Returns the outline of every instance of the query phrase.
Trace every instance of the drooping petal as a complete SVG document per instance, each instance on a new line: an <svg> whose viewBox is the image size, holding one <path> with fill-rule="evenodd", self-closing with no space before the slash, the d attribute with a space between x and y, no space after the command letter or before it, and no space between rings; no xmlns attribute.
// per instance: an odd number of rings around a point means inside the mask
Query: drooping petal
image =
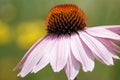
<svg viewBox="0 0 120 80"><path fill-rule="evenodd" d="M86 47L84 43L83 43L79 37L79 35L75 34L71 36L71 48L72 52L75 57L82 65L83 69L85 72L90 71L92 71L94 67L94 63L93 56L90 50L88 50L90 49Z"/></svg>
<svg viewBox="0 0 120 80"><path fill-rule="evenodd" d="M23 65L21 72L17 75L22 77L26 76L29 72L31 72L33 67L38 63L40 59L43 55L44 54L46 53L45 49L47 44L50 37L49 35L48 37L45 37L37 46L36 45L34 49L30 50L29 56L27 58L24 64Z"/></svg>
<svg viewBox="0 0 120 80"><path fill-rule="evenodd" d="M99 38L100 41L107 47L109 47L107 48L116 52L120 52L120 47L113 43L112 41L101 38Z"/></svg>
<svg viewBox="0 0 120 80"><path fill-rule="evenodd" d="M102 28L107 29L115 33L120 34L120 25L111 25L107 26L100 26L92 27L96 29L97 28Z"/></svg>
<svg viewBox="0 0 120 80"><path fill-rule="evenodd" d="M106 64L109 65L113 65L113 60L111 55L110 54L110 53L102 43L95 38L91 36L85 32L81 32L79 33L81 37L81 38L84 42L90 49L90 50L94 53L95 57L99 57L97 58Z"/></svg>
<svg viewBox="0 0 120 80"><path fill-rule="evenodd" d="M104 39L102 38L98 38L99 41L103 43L101 44L105 44L104 45L110 52L112 57L116 59L120 59L119 58L115 53L116 52L120 52L120 47L119 47L113 43L109 40Z"/></svg>
<svg viewBox="0 0 120 80"><path fill-rule="evenodd" d="M66 63L67 63L68 55L70 52L70 41L69 37L64 36L61 36L57 37L56 41L52 47L51 53L52 53L50 60L50 65L51 63L52 69L55 71L53 72L58 72L62 69L63 69Z"/></svg>
<svg viewBox="0 0 120 80"><path fill-rule="evenodd" d="M110 30L115 33L120 34L120 25L114 25L110 26L102 26L102 27L107 29Z"/></svg>
<svg viewBox="0 0 120 80"><path fill-rule="evenodd" d="M36 66L33 67L32 71L33 73L37 73L37 72L45 67L49 62L49 57L48 53L42 56L42 57Z"/></svg>
<svg viewBox="0 0 120 80"><path fill-rule="evenodd" d="M92 28L86 29L86 32L93 36L98 37L110 39L118 41L120 41L120 36L113 32L109 30L103 28L97 27L96 28Z"/></svg>
<svg viewBox="0 0 120 80"><path fill-rule="evenodd" d="M76 60L72 54L69 54L68 60L67 63L65 67L65 71L68 78L68 80L74 80L77 75L79 72L80 67L80 63Z"/></svg>
<svg viewBox="0 0 120 80"><path fill-rule="evenodd" d="M32 70L33 73L36 73L43 68L50 62L50 58L51 52L52 47L49 46L53 45L56 40L57 39L52 39L52 37L50 41L49 40L46 46L45 52L46 51L41 58L37 65L34 66Z"/></svg>
<svg viewBox="0 0 120 80"><path fill-rule="evenodd" d="M22 59L14 69L15 70L19 68L22 68L24 63L33 50L40 44L38 43L40 43L48 36L46 36L36 42L27 52Z"/></svg>

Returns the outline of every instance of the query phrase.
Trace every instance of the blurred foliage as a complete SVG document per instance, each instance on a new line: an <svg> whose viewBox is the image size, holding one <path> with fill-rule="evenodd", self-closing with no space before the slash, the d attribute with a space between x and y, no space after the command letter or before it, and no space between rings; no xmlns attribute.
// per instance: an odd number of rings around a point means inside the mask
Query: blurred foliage
<svg viewBox="0 0 120 80"><path fill-rule="evenodd" d="M30 46L34 44L35 42L46 34L45 26L45 22L46 16L49 10L54 6L60 4L67 4L67 3L71 4L75 4L77 5L85 12L88 19L88 26L107 25L115 25L120 24L120 0L58 0L54 1L42 0L0 0L0 67L0 80L65 80L67 79L65 74L63 70L59 73L54 73L51 68L52 67L48 66L36 74L30 74L24 78L17 77L19 70L13 72L12 70L23 56ZM100 63L97 60L96 65L94 70L95 71L86 73L81 70L78 76L78 80L120 80L120 75L119 77L120 71L120 62L116 61L114 66L109 67L105 65Z"/></svg>

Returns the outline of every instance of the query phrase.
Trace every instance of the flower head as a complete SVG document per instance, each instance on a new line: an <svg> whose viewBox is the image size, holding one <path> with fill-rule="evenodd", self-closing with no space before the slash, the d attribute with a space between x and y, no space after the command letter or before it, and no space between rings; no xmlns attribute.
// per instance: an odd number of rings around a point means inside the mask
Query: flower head
<svg viewBox="0 0 120 80"><path fill-rule="evenodd" d="M113 59L119 59L119 57L114 53L116 52L120 52L120 47L119 47L114 43L120 43L120 36L117 34L120 34L120 25L106 26L99 26L91 28L86 28L86 18L84 12L76 6L75 5L67 4L65 5L59 5L51 9L47 17L46 23L48 34L44 37L36 42L28 51L21 61L20 62L16 67L17 68L22 68L21 72L17 75L23 77L27 75L27 74L31 72L35 73L39 71L45 67L46 65L50 64L54 72L58 72L64 69L68 78L68 80L74 80L74 79L77 75L79 72L80 67L82 67L83 71L87 72L88 71L92 71L94 68L95 62L94 64L94 59L96 59L103 63L107 65L113 65L114 63Z"/></svg>
<svg viewBox="0 0 120 80"><path fill-rule="evenodd" d="M67 5L60 5L56 6L50 10L50 11L47 17L46 24L48 32L48 33L52 34L50 33L60 35L62 34L64 35L66 34L70 34L78 31L79 30L85 29L84 28L86 25L86 18L84 12L76 6L75 5L71 5L65 4Z"/></svg>

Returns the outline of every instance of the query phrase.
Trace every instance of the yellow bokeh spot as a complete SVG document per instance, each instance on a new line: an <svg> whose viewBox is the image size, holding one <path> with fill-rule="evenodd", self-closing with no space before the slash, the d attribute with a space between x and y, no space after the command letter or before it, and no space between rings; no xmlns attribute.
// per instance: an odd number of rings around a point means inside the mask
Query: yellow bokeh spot
<svg viewBox="0 0 120 80"><path fill-rule="evenodd" d="M0 44L5 44L9 42L10 40L10 29L7 24L6 24L2 21L0 19Z"/></svg>
<svg viewBox="0 0 120 80"><path fill-rule="evenodd" d="M18 45L20 48L27 49L28 48L35 43L35 42L46 34L45 28L44 21L39 21L35 22L28 22L24 23L26 22L20 24L18 27L17 33L18 31L17 40Z"/></svg>

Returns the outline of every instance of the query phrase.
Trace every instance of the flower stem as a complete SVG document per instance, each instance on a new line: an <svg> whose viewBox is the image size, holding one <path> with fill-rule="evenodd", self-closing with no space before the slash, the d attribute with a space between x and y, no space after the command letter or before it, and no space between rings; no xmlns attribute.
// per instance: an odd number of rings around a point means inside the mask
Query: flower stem
<svg viewBox="0 0 120 80"><path fill-rule="evenodd" d="M73 80L77 80L77 76L76 78Z"/></svg>

